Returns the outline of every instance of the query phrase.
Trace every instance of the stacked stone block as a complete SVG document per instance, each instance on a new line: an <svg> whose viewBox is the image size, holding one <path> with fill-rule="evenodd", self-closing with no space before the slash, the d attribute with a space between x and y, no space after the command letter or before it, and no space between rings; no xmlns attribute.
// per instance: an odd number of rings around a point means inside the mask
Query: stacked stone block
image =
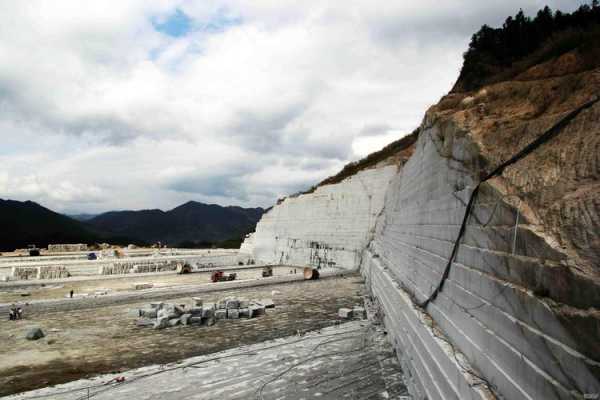
<svg viewBox="0 0 600 400"><path fill-rule="evenodd" d="M215 324L217 320L226 319L254 318L265 314L266 308L273 308L274 304L271 299L255 300L228 298L222 300L216 303L203 303L201 299L194 298L191 304L151 303L148 307L141 309L135 309L131 311L132 315L140 318L135 322L139 326L151 326L155 329L162 329L179 325L190 325L211 326Z"/></svg>

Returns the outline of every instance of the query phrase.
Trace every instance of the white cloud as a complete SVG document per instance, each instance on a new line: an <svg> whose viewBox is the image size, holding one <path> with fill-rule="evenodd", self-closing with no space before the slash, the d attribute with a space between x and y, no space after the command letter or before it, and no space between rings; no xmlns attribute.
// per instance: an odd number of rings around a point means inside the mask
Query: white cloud
<svg viewBox="0 0 600 400"><path fill-rule="evenodd" d="M311 185L353 160L416 128L426 108L449 90L458 73L469 36L483 23L496 25L522 7L528 12L544 5L535 0L496 2L465 1L322 2L214 0L201 2L184 0L99 2L43 1L0 2L0 141L0 197L35 200L58 210L95 212L109 209L171 207L190 199L251 206L269 206L276 197ZM190 18L192 31L175 38L157 30L155 23L165 24L178 9ZM549 4L573 9L577 4L562 0Z"/></svg>

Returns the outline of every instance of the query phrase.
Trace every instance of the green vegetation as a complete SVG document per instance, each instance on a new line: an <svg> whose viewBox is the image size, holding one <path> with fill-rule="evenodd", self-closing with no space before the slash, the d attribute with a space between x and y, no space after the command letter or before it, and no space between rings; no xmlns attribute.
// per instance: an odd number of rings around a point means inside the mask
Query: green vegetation
<svg viewBox="0 0 600 400"><path fill-rule="evenodd" d="M105 213L83 222L52 211L36 203L29 201L23 202L0 199L0 251L11 251L17 248L25 248L31 243L43 248L52 243L85 243L89 245L105 242L118 245L134 244L142 247L159 241L172 246L180 242L180 247L201 248L234 248L239 247L245 235L253 230L263 213L263 208L224 207L194 202L189 202L165 213L161 210L123 211Z"/></svg>
<svg viewBox="0 0 600 400"><path fill-rule="evenodd" d="M521 9L514 17L508 17L500 28L492 28L486 25L473 35L468 50L464 55L464 63L458 80L453 89L454 92L474 90L484 85L512 78L529 67L588 44L597 45L599 37L600 11L598 0L594 0L590 5L583 5L572 13L553 12L548 6L538 12L534 18L526 17ZM527 62L521 62L528 57L532 58Z"/></svg>

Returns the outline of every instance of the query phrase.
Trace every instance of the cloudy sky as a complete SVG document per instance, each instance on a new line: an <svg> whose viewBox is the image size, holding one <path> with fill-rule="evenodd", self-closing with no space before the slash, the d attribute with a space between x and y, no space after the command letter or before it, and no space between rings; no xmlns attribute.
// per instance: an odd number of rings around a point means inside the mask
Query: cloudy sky
<svg viewBox="0 0 600 400"><path fill-rule="evenodd" d="M114 209L171 208L189 200L248 206L270 206L277 197L304 189L340 169L348 161L355 160L408 133L419 124L425 110L450 89L457 76L471 34L485 23L496 26L520 8L531 14L547 3L554 9L571 10L584 1L566 0L535 1L427 0L366 1L206 0L32 1L0 0L0 198L29 199L61 212L100 212Z"/></svg>

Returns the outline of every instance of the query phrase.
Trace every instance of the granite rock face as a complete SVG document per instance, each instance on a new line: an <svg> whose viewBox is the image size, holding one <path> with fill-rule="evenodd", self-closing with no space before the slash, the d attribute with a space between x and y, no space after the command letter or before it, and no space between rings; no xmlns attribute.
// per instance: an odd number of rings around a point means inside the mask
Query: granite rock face
<svg viewBox="0 0 600 400"><path fill-rule="evenodd" d="M382 210L385 192L390 180L397 170L395 164L378 169L362 171L339 184L319 187L315 192L287 199L264 215L258 224L255 232L248 240L253 243L244 245L245 249L252 248L254 258L259 262L299 266L357 268L360 263L362 251L368 242L377 217Z"/></svg>
<svg viewBox="0 0 600 400"><path fill-rule="evenodd" d="M450 272L438 297L423 310L416 305L427 299L440 282L462 222L469 197L481 178L535 139L565 115L590 99L600 85L600 71L595 70L562 77L552 76L530 81L502 82L473 93L448 95L426 113L412 156L404 165L379 167L363 171L339 183L320 187L313 193L285 199L264 215L252 237L254 258L261 261L302 266L334 266L351 269L359 267L381 309L381 315L407 375L407 382L415 399L571 399L592 398L600 393L600 342L598 338L600 291L600 225L599 180L600 102L580 114L555 138L506 170L503 174L482 184Z"/></svg>

